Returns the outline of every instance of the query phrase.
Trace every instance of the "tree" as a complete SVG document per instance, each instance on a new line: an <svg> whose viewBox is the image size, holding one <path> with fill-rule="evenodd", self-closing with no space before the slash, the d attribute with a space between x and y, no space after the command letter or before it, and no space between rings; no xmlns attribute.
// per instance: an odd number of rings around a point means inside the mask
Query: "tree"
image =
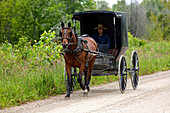
<svg viewBox="0 0 170 113"><path fill-rule="evenodd" d="M93 4L94 6L95 4L94 0L60 0L60 2L63 2L65 4L66 8L65 12L68 14L72 14L76 12L74 11L83 11L85 9L89 9L93 8Z"/></svg>
<svg viewBox="0 0 170 113"><path fill-rule="evenodd" d="M127 11L127 7L126 2L125 0L118 0L116 5L115 3L112 7L113 12L114 11L118 11L125 12Z"/></svg>
<svg viewBox="0 0 170 113"><path fill-rule="evenodd" d="M146 13L147 21L146 21L148 28L150 32L147 32L147 36L148 34L149 38L151 38L150 35L151 37L153 33L155 34L159 33L160 34L156 36L160 36L158 37L160 38L156 40L163 39L169 40L170 35L169 31L170 33L169 17L170 19L170 1L168 0L150 0L148 1L144 0L142 5L147 9ZM161 34L162 37L160 37Z"/></svg>
<svg viewBox="0 0 170 113"><path fill-rule="evenodd" d="M163 33L161 29L161 23L156 21L158 20L158 17L154 15L156 14L151 13L151 16L148 18L152 21L149 21L148 28L147 29L148 33L147 31L148 36L147 36L149 40L154 40L161 41L163 37Z"/></svg>
<svg viewBox="0 0 170 113"><path fill-rule="evenodd" d="M101 1L97 1L97 10L110 10L110 7L109 7L107 2L102 0Z"/></svg>
<svg viewBox="0 0 170 113"><path fill-rule="evenodd" d="M95 4L94 0L1 0L0 3L0 42L2 42L6 39L3 38L6 37L10 43L17 43L19 38L24 36L29 38L27 39L30 40L38 40L40 36L44 31L45 30L49 30L59 23L63 20L63 16L71 17L71 16L67 14L71 14L78 10L78 11L82 11L86 8L91 8L91 6Z"/></svg>

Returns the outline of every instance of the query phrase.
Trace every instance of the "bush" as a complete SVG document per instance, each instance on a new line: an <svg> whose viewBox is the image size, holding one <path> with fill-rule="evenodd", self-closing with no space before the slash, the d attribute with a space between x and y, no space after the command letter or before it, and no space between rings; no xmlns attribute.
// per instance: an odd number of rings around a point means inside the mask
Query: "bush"
<svg viewBox="0 0 170 113"><path fill-rule="evenodd" d="M0 47L0 108L5 106L18 105L24 103L22 102L31 101L37 99L41 99L50 95L62 93L66 90L62 88L61 88L60 83L64 80L62 74L63 71L61 57L59 53L62 49L61 45L57 45L56 43L50 41L51 39L55 37L54 32L50 33L50 30L47 34L46 30L41 36L39 43L35 41L35 45L31 46L31 42L28 42L27 38L25 37L20 38L18 44L13 46L9 43L7 41L1 46Z"/></svg>
<svg viewBox="0 0 170 113"><path fill-rule="evenodd" d="M128 33L128 39L129 47L137 47L144 46L146 43L146 41L138 39L137 37L133 37L133 36L129 31Z"/></svg>

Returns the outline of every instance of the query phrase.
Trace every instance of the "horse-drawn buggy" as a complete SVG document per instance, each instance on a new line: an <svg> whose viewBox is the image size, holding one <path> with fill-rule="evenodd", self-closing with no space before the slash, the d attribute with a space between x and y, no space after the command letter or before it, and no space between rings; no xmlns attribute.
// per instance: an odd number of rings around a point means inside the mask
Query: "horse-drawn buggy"
<svg viewBox="0 0 170 113"><path fill-rule="evenodd" d="M66 28L63 23L61 24L62 28L59 34L61 36L64 53L65 63L65 84L67 89L67 93L66 97L70 97L71 92L73 91L76 79L75 80L76 75L81 88L84 90L87 89L89 92L89 88L91 76L104 76L113 75L118 76L119 85L120 93L124 93L127 83L127 72L131 76L131 80L132 86L134 90L138 87L139 73L139 61L136 50L132 52L130 64L130 68L127 68L126 60L124 55L128 47L128 31L127 26L126 13L107 11L86 11L82 12L74 13L73 16L74 30L71 29L71 24L70 22ZM109 42L107 43L101 43L97 42L94 36L98 31L94 29L101 28L99 27L103 28L103 33L107 34ZM78 20L80 23L80 36L77 35L76 30L76 23ZM81 78L84 76L84 79Z"/></svg>

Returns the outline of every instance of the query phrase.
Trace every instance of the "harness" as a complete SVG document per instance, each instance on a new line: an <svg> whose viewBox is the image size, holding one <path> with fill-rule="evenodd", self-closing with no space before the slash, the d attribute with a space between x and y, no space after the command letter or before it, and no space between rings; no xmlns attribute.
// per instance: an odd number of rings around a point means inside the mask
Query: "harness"
<svg viewBox="0 0 170 113"><path fill-rule="evenodd" d="M84 50L83 43L83 41L86 45L88 50L88 45L87 44L88 42L87 41L81 38L77 38L77 44L76 42L77 45L75 49L67 49L69 48L64 49L64 52L67 54L71 54L71 53L77 56L80 55L78 54ZM71 42L70 45L73 45Z"/></svg>

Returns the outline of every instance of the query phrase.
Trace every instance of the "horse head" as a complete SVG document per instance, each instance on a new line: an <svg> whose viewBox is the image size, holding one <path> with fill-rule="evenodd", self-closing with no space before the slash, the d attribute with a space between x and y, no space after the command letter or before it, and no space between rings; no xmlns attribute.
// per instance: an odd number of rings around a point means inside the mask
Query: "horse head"
<svg viewBox="0 0 170 113"><path fill-rule="evenodd" d="M71 45L75 43L75 36L72 31L71 27L71 23L69 21L68 26L69 27L64 27L64 23L62 21L61 26L61 32L60 30L59 35L61 38L63 48L66 49Z"/></svg>

